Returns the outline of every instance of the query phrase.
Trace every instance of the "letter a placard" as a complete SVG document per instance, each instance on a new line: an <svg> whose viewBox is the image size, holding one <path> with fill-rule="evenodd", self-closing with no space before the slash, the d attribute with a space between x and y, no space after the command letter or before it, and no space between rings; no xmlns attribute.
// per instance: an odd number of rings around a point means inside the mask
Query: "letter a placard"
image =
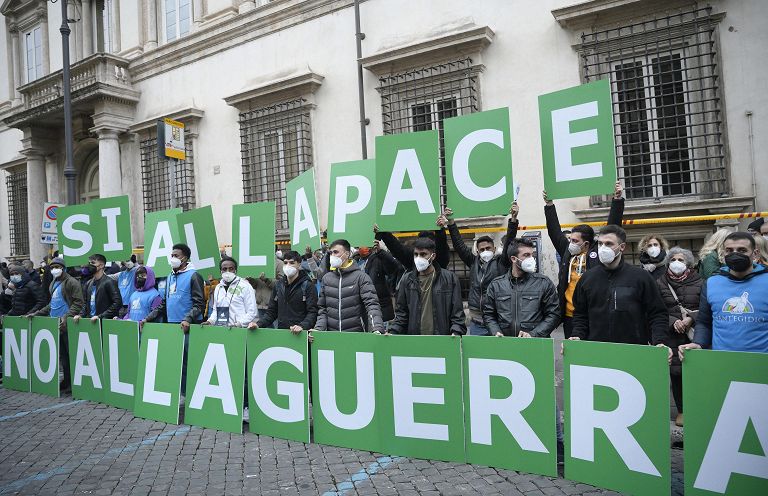
<svg viewBox="0 0 768 496"><path fill-rule="evenodd" d="M315 180L315 172L313 168L301 174L286 184L286 189L291 245L302 251L307 246L314 248L319 248L321 243L318 214L317 210Z"/></svg>
<svg viewBox="0 0 768 496"><path fill-rule="evenodd" d="M609 194L613 191L616 180L616 162L610 81L605 79L539 96L539 105L544 185L550 199L581 197L592 195Z"/></svg>

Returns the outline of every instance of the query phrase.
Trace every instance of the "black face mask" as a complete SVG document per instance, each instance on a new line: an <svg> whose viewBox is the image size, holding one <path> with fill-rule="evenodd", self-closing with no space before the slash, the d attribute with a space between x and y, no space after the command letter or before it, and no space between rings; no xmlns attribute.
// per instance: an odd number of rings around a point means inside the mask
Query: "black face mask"
<svg viewBox="0 0 768 496"><path fill-rule="evenodd" d="M138 289L142 289L144 286L146 282L146 277L136 277L135 283L135 287Z"/></svg>
<svg viewBox="0 0 768 496"><path fill-rule="evenodd" d="M752 260L748 255L741 253L734 252L729 254L725 256L725 263L732 271L737 272L743 272L749 269L752 264Z"/></svg>

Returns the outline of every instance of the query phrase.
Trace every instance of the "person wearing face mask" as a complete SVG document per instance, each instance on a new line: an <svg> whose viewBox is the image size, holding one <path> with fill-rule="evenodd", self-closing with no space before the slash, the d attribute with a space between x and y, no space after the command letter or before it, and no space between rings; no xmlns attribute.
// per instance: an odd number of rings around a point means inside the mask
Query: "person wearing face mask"
<svg viewBox="0 0 768 496"><path fill-rule="evenodd" d="M573 296L574 305L573 328L571 339L633 344L661 343L666 335L669 317L658 286L652 276L642 268L625 263L623 253L626 247L626 232L620 226L608 225L601 229L598 239L598 255L601 266L586 272L580 279Z"/></svg>
<svg viewBox="0 0 768 496"><path fill-rule="evenodd" d="M662 340L653 344L665 346L675 351L680 345L690 343L699 307L701 291L704 281L694 268L694 256L690 251L679 247L673 247L668 252L668 262L666 272L656 281L669 314L669 318L666 333ZM670 376L673 396L678 412L675 422L679 426L683 426L682 367L678 357L674 355L670 362Z"/></svg>
<svg viewBox="0 0 768 496"><path fill-rule="evenodd" d="M44 307L29 316L48 316L59 319L59 337L60 359L63 371L63 378L60 388L62 392L68 392L71 388L71 378L69 364L69 352L67 328L67 318L80 315L85 305L82 288L76 279L66 272L66 266L61 256L51 260L50 267L52 279L49 290L51 297L50 302Z"/></svg>
<svg viewBox="0 0 768 496"><path fill-rule="evenodd" d="M236 260L228 256L223 256L220 261L221 279L214 291L211 314L207 321L203 321L203 325L212 325L228 327L246 327L257 318L256 296L253 288L246 280L237 276L238 265Z"/></svg>
<svg viewBox="0 0 768 496"><path fill-rule="evenodd" d="M393 296L387 279L388 275L398 273L401 269L401 264L388 252L380 248L380 240L375 240L372 248L366 247L360 247L358 251L359 258L358 264L361 268L371 279L375 287L381 309L383 319L386 323L390 321L394 318L394 311Z"/></svg>
<svg viewBox="0 0 768 496"><path fill-rule="evenodd" d="M402 243L394 234L387 232L379 231L378 225L374 225L375 240L383 241L394 258L401 263L406 270L414 270L414 262L413 247ZM440 216L435 223L442 228L432 231L420 231L417 238L427 238L435 242L436 248L436 262L443 268L448 268L450 261L450 251L444 226Z"/></svg>
<svg viewBox="0 0 768 496"><path fill-rule="evenodd" d="M765 224L765 220L762 218L758 218L747 225L747 232L755 237L759 236L760 234L761 227ZM767 229L767 235L768 233L768 227Z"/></svg>
<svg viewBox="0 0 768 496"><path fill-rule="evenodd" d="M340 239L330 244L329 251L329 260L330 270L323 275L320 294L318 300L318 317L314 329L322 331L328 330L350 332L359 332L370 330L380 333L384 331L384 327L381 310L375 288L369 276L359 269L358 265L351 259L351 248L348 240Z"/></svg>
<svg viewBox="0 0 768 496"><path fill-rule="evenodd" d="M35 313L46 305L46 301L44 291L40 285L31 279L28 272L23 266L17 265L13 265L9 267L10 282L5 292L10 301L9 309L6 314L12 316L23 316Z"/></svg>
<svg viewBox="0 0 768 496"><path fill-rule="evenodd" d="M131 296L136 289L135 279L137 270L136 259L136 255L131 255L130 259L129 259L123 263L123 269L114 275L124 304L121 310L120 315L121 317L127 314L129 307L129 303L131 300Z"/></svg>
<svg viewBox="0 0 768 496"><path fill-rule="evenodd" d="M466 334L465 317L461 295L460 281L454 272L442 268L435 261L435 253L436 249L434 241L424 238L419 238L413 242L414 264L415 269L409 272L403 277L398 291L395 317L390 326L388 332L396 334L423 335L445 335L460 336Z"/></svg>
<svg viewBox="0 0 768 496"><path fill-rule="evenodd" d="M656 279L662 276L665 272L667 261L667 252L669 249L669 244L663 237L656 235L646 235L640 241L638 245L640 252L639 260L642 267L647 271Z"/></svg>
<svg viewBox="0 0 768 496"><path fill-rule="evenodd" d="M35 269L34 264L31 260L22 260L22 265L26 271L31 280L37 284L41 284L41 279L39 271Z"/></svg>
<svg viewBox="0 0 768 496"><path fill-rule="evenodd" d="M453 218L453 211L447 207L437 222L441 225L447 225L450 234L454 249L464 263L470 270L469 278L470 284L468 303L470 321L469 328L469 335L487 336L492 334L483 322L483 303L488 285L496 278L508 272L510 267L509 258L503 255L507 250L511 241L515 239L517 232L519 207L515 201L510 207L506 238L501 255L496 255L496 249L493 239L488 236L479 237L476 242L477 254L473 254L471 248L465 243Z"/></svg>
<svg viewBox="0 0 768 496"><path fill-rule="evenodd" d="M585 224L578 225L572 228L569 237L564 234L560 224L555 206L544 190L543 195L545 203L545 215L548 235L556 251L560 256L558 279L557 286L564 334L566 338L570 337L572 332L574 311L573 294L580 279L587 271L600 266L597 253L598 248L595 242L595 234L593 228ZM611 204L607 222L610 225L621 225L623 219L624 203L621 183L617 181L615 185L614 195Z"/></svg>
<svg viewBox="0 0 768 496"><path fill-rule="evenodd" d="M699 311L696 321L693 342L678 346L678 356L683 361L685 351L692 349L710 348L714 350L768 353L768 268L756 262L758 256L753 236L744 232L736 232L728 235L723 244L724 257L726 266L713 276L708 279L702 289Z"/></svg>
<svg viewBox="0 0 768 496"><path fill-rule="evenodd" d="M87 317L94 321L101 319L112 319L118 316L123 304L118 287L116 282L105 274L106 258L100 254L94 254L89 257L89 265L93 275L85 284L84 294L86 303L80 316ZM74 320L78 321L80 317L75 315Z"/></svg>
<svg viewBox="0 0 768 496"><path fill-rule="evenodd" d="M163 303L161 294L155 287L155 274L152 268L140 265L135 268L134 290L129 297L126 314L121 319L139 322L140 329L144 325L149 314Z"/></svg>

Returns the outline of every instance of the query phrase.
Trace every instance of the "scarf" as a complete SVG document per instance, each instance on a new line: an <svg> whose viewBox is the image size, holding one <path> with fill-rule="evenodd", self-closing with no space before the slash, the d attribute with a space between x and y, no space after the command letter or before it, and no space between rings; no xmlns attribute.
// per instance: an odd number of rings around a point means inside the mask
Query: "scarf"
<svg viewBox="0 0 768 496"><path fill-rule="evenodd" d="M671 280L677 282L681 282L688 278L690 274L691 270L690 268L686 268L686 269L683 273L678 276L671 272L671 270L667 270L667 277Z"/></svg>

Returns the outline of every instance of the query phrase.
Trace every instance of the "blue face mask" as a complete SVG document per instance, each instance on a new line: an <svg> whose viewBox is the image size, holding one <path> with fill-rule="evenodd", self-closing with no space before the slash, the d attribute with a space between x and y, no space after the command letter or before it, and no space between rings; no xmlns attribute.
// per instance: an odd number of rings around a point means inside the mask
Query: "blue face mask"
<svg viewBox="0 0 768 496"><path fill-rule="evenodd" d="M10 276L10 281L16 284L20 283L22 280L22 276L18 274L15 274Z"/></svg>

